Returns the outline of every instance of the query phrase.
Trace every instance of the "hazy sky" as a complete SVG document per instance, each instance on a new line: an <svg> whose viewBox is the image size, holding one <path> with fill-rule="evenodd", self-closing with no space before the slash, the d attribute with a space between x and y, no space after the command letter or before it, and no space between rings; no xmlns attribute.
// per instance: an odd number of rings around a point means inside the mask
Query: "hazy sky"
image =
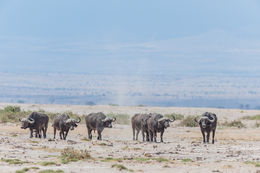
<svg viewBox="0 0 260 173"><path fill-rule="evenodd" d="M218 0L214 1L202 0L184 0L180 1L168 0L130 0L126 1L118 0L72 0L68 1L64 0L0 0L0 71L23 71L32 72L36 71L55 72L63 72L106 73L110 72L123 73L171 73L206 74L211 73L260 74L260 1L254 0Z"/></svg>

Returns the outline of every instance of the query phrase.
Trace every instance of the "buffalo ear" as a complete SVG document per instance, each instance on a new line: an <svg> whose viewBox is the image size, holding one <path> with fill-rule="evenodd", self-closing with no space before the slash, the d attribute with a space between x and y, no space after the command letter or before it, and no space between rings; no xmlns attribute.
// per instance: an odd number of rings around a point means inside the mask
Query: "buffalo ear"
<svg viewBox="0 0 260 173"><path fill-rule="evenodd" d="M21 121L21 119L19 118L20 123Z"/></svg>

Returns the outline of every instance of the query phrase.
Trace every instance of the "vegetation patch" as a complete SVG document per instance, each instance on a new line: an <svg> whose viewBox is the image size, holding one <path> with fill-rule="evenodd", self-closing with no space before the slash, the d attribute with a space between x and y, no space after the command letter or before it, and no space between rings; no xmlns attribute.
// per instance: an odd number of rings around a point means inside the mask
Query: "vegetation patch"
<svg viewBox="0 0 260 173"><path fill-rule="evenodd" d="M189 127L198 127L199 126L197 122L195 122L195 118L199 118L199 116L190 116L192 115L188 116L181 121L180 126Z"/></svg>
<svg viewBox="0 0 260 173"><path fill-rule="evenodd" d="M64 173L64 171L62 170L55 170L47 169L49 170L44 170L38 172L40 173Z"/></svg>
<svg viewBox="0 0 260 173"><path fill-rule="evenodd" d="M60 158L62 163L65 164L69 163L70 162L76 162L80 160L84 160L93 159L90 154L87 150L78 150L71 148L64 148L66 149L62 150Z"/></svg>
<svg viewBox="0 0 260 173"><path fill-rule="evenodd" d="M20 107L18 106L7 106L2 110L0 110L0 122L4 123L9 122L18 122L19 120L20 119L26 117L33 112L29 111L22 111Z"/></svg>
<svg viewBox="0 0 260 173"><path fill-rule="evenodd" d="M41 162L40 165L43 166L56 165L58 164L56 162L48 161L44 161L46 162Z"/></svg>
<svg viewBox="0 0 260 173"><path fill-rule="evenodd" d="M253 116L245 116L240 119L247 120L260 120L260 115L255 115Z"/></svg>
<svg viewBox="0 0 260 173"><path fill-rule="evenodd" d="M222 126L229 127L246 128L245 127L247 126L239 120L234 120L230 122L225 121L227 122L222 123Z"/></svg>
<svg viewBox="0 0 260 173"><path fill-rule="evenodd" d="M112 118L116 118L116 119L115 123L119 124L123 124L126 125L130 124L130 115L126 114L118 114L111 113L107 114L107 116Z"/></svg>
<svg viewBox="0 0 260 173"><path fill-rule="evenodd" d="M14 173L24 173L32 169L35 170L40 168L37 167L32 167L28 168L24 168L20 170L18 170Z"/></svg>
<svg viewBox="0 0 260 173"><path fill-rule="evenodd" d="M3 158L0 160L8 163L11 164L19 164L30 163L26 161L22 161L18 159L5 159Z"/></svg>
<svg viewBox="0 0 260 173"><path fill-rule="evenodd" d="M85 137L80 140L84 141L92 141L88 138Z"/></svg>
<svg viewBox="0 0 260 173"><path fill-rule="evenodd" d="M260 162L251 161L247 161L247 162L244 163L247 164L251 164L255 166L256 167L260 167Z"/></svg>
<svg viewBox="0 0 260 173"><path fill-rule="evenodd" d="M188 162L192 162L192 159L186 158L181 160L183 161L181 162L187 163Z"/></svg>
<svg viewBox="0 0 260 173"><path fill-rule="evenodd" d="M123 162L121 161L125 159L121 158L117 158L107 157L104 159L100 161L105 162L109 162L113 161L118 162Z"/></svg>
<svg viewBox="0 0 260 173"><path fill-rule="evenodd" d="M121 171L124 170L131 172L135 172L133 171L135 170L129 169L123 165L121 164L114 164L110 167L115 168L116 168Z"/></svg>
<svg viewBox="0 0 260 173"><path fill-rule="evenodd" d="M165 114L164 116L170 119L172 119L173 115L175 118L175 120L183 120L184 119L184 115L180 114L173 113L171 114Z"/></svg>

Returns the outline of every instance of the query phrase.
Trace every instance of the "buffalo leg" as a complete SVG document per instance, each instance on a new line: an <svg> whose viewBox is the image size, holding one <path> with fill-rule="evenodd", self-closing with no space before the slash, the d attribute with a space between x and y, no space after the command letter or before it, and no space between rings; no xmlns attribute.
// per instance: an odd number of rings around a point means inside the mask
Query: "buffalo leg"
<svg viewBox="0 0 260 173"><path fill-rule="evenodd" d="M60 139L64 139L62 137L62 130L60 130Z"/></svg>
<svg viewBox="0 0 260 173"><path fill-rule="evenodd" d="M88 137L91 141L92 137L92 129L88 128Z"/></svg>
<svg viewBox="0 0 260 173"><path fill-rule="evenodd" d="M215 128L212 132L212 144L214 144L215 132Z"/></svg>
<svg viewBox="0 0 260 173"><path fill-rule="evenodd" d="M44 137L45 138L46 138L47 128L48 128L48 124L46 124L43 132L44 134L43 133Z"/></svg>
<svg viewBox="0 0 260 173"><path fill-rule="evenodd" d="M56 132L56 128L54 128L54 138L55 140Z"/></svg>
<svg viewBox="0 0 260 173"><path fill-rule="evenodd" d="M142 134L143 142L145 141L145 132L146 131L142 130Z"/></svg>
<svg viewBox="0 0 260 173"><path fill-rule="evenodd" d="M148 134L149 132L149 136L150 140L148 141L153 142L153 135L151 130L149 130Z"/></svg>
<svg viewBox="0 0 260 173"><path fill-rule="evenodd" d="M96 139L101 140L102 140L101 131L98 130L98 138Z"/></svg>
<svg viewBox="0 0 260 173"><path fill-rule="evenodd" d="M155 142L157 142L157 135L156 131L153 131L154 141Z"/></svg>
<svg viewBox="0 0 260 173"><path fill-rule="evenodd" d="M33 129L30 129L30 138L34 137L33 136Z"/></svg>
<svg viewBox="0 0 260 173"><path fill-rule="evenodd" d="M135 140L135 128L133 126L132 130L133 128L133 140Z"/></svg>
<svg viewBox="0 0 260 173"><path fill-rule="evenodd" d="M161 136L160 134L161 140L162 143L163 141L163 137L164 131L161 131Z"/></svg>
<svg viewBox="0 0 260 173"><path fill-rule="evenodd" d="M64 139L65 141L68 134L69 130L66 130L65 133Z"/></svg>
<svg viewBox="0 0 260 173"><path fill-rule="evenodd" d="M206 143L205 136L204 130L203 132L201 129L201 131L203 138L203 143Z"/></svg>
<svg viewBox="0 0 260 173"><path fill-rule="evenodd" d="M207 143L209 143L210 133L210 131L208 131L207 134Z"/></svg>
<svg viewBox="0 0 260 173"><path fill-rule="evenodd" d="M136 136L136 140L138 140L138 137L140 130L137 130Z"/></svg>
<svg viewBox="0 0 260 173"><path fill-rule="evenodd" d="M146 141L150 141L149 136L149 134L147 130L146 132Z"/></svg>

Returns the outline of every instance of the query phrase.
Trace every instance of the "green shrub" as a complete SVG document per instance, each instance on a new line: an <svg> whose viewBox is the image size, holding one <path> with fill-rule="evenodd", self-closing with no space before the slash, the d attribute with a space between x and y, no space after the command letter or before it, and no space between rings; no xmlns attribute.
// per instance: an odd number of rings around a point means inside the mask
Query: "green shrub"
<svg viewBox="0 0 260 173"><path fill-rule="evenodd" d="M66 164L70 162L75 162L81 160L93 159L92 158L90 154L87 150L78 150L71 148L64 148L66 149L62 150L61 155L61 162L64 164Z"/></svg>
<svg viewBox="0 0 260 173"><path fill-rule="evenodd" d="M126 114L118 114L110 113L105 116L107 116L112 118L116 118L116 122L114 123L121 124L127 124L125 125L130 124L130 115Z"/></svg>
<svg viewBox="0 0 260 173"><path fill-rule="evenodd" d="M168 118L172 119L172 116L176 117L175 118L175 120L183 120L184 119L184 115L180 114L177 114L174 113L170 114L165 114L164 116Z"/></svg>
<svg viewBox="0 0 260 173"><path fill-rule="evenodd" d="M13 112L14 113L22 111L21 110L19 106L7 106L4 108L4 112Z"/></svg>
<svg viewBox="0 0 260 173"><path fill-rule="evenodd" d="M255 115L253 116L245 116L240 119L249 120L260 120L260 115Z"/></svg>
<svg viewBox="0 0 260 173"><path fill-rule="evenodd" d="M191 127L195 127L199 126L197 122L195 122L195 118L198 118L200 116L190 116L192 115L188 116L181 121L180 126Z"/></svg>
<svg viewBox="0 0 260 173"><path fill-rule="evenodd" d="M234 120L230 122L225 121L227 122L222 123L223 126L227 127L231 127L244 128L247 126L239 120Z"/></svg>

